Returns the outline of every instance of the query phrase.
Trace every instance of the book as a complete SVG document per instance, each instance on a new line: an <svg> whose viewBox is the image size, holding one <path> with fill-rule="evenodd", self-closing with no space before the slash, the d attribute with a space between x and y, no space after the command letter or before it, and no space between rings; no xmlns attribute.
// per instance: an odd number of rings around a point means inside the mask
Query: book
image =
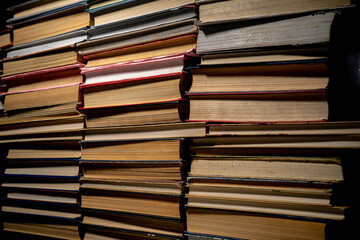
<svg viewBox="0 0 360 240"><path fill-rule="evenodd" d="M79 233L78 226L74 225L64 224L35 223L21 222L10 222L4 221L4 230L6 231L20 233L29 234L33 236L37 236L61 238L66 239L77 240L81 239Z"/></svg>
<svg viewBox="0 0 360 240"><path fill-rule="evenodd" d="M13 20L30 16L38 15L42 13L51 13L51 12L60 8L64 7L68 8L75 4L82 4L85 2L82 0L66 0L50 1L38 0L34 0L32 1L28 1L23 3L17 4L8 8L8 10L13 12L14 16Z"/></svg>
<svg viewBox="0 0 360 240"><path fill-rule="evenodd" d="M4 105L5 110L8 111L37 108L41 107L71 104L75 107L81 104L81 100L79 95L80 83L76 83L74 84L70 84L66 86L61 87L54 87L49 89L33 91L25 91L20 93L18 92L6 94L6 99Z"/></svg>
<svg viewBox="0 0 360 240"><path fill-rule="evenodd" d="M45 121L29 122L20 123L16 124L0 125L0 129L2 129L0 136L1 137L20 135L36 134L49 133L64 132L79 131L83 129L84 124L83 117L72 117L68 118L65 118L54 120Z"/></svg>
<svg viewBox="0 0 360 240"><path fill-rule="evenodd" d="M179 36L193 34L197 34L197 28L194 24L195 19L188 19L181 21L167 24L163 24L159 26L151 27L134 31L121 33L116 35L112 35L108 36L104 34L102 34L106 36L99 38L92 37L94 38L89 41L77 44L80 49L79 52L82 55L88 55L95 54L101 52L113 50L121 48L127 48L134 45L139 45L162 40L166 39L175 38Z"/></svg>
<svg viewBox="0 0 360 240"><path fill-rule="evenodd" d="M47 166L43 167L21 167L13 168L15 167L5 169L5 174L14 175L28 175L49 176L55 176L64 177L68 176L71 177L78 176L79 174L79 167L77 166L53 166L45 167Z"/></svg>
<svg viewBox="0 0 360 240"><path fill-rule="evenodd" d="M276 135L278 136L271 135L235 136L222 136L202 138L197 138L193 140L194 147L192 149L194 155L206 155L215 153L220 154L230 154L234 155L248 152L249 153L259 151L260 148L265 153L267 148L269 152L276 153L278 150L286 153L290 148L293 153L301 152L306 153L307 151L320 152L323 150L333 154L342 149L355 149L359 148L359 144L357 135L346 134L348 135Z"/></svg>
<svg viewBox="0 0 360 240"><path fill-rule="evenodd" d="M9 213L26 214L40 216L48 216L56 218L75 219L79 217L81 215L78 213L52 210L40 209L30 208L11 206L9 206L5 205L7 206L2 206L1 210L4 212Z"/></svg>
<svg viewBox="0 0 360 240"><path fill-rule="evenodd" d="M120 140L134 140L147 139L170 138L199 137L204 137L206 133L206 128L204 123L177 123L173 124L160 124L139 126L127 127L117 127L101 128L85 129L85 141L97 141Z"/></svg>
<svg viewBox="0 0 360 240"><path fill-rule="evenodd" d="M252 201L248 201L231 199L216 199L205 197L189 197L188 200L187 206L192 207L204 208L209 209L214 209L238 211L245 211L249 212L262 213L283 215L299 217L312 218L330 220L339 221L344 220L345 216L344 215L346 207L320 206L313 206L305 204L299 204L277 203L279 202L272 203L268 203Z"/></svg>
<svg viewBox="0 0 360 240"><path fill-rule="evenodd" d="M183 164L179 163L136 163L128 162L130 163L114 163L106 165L102 164L97 164L85 162L81 162L83 173L84 179L101 180L109 180L136 181L140 182L144 181L163 182L179 182L183 180L182 174Z"/></svg>
<svg viewBox="0 0 360 240"><path fill-rule="evenodd" d="M124 62L129 62L137 60L157 58L158 57L182 53L191 52L195 49L196 39L196 35L194 34L185 35L161 40L136 45L132 45L127 47L92 54L84 56L87 61L86 68L89 68L101 66L114 64L118 64Z"/></svg>
<svg viewBox="0 0 360 240"><path fill-rule="evenodd" d="M67 86L74 84L79 84L83 82L83 78L81 74L81 67L86 66L83 64L72 64L62 66L44 69L29 72L6 76L1 79L2 82L7 84L8 87L7 94L18 93L16 94L22 93L29 92L33 91L46 90L58 87Z"/></svg>
<svg viewBox="0 0 360 240"><path fill-rule="evenodd" d="M79 141L83 139L83 137L81 131L77 130L78 131L70 131L51 133L30 134L24 135L13 135L5 137L4 136L1 140L0 138L0 143L3 144L33 142L55 141Z"/></svg>
<svg viewBox="0 0 360 240"><path fill-rule="evenodd" d="M11 193L7 193L7 199L25 200L32 201L52 202L70 204L75 204L78 202L77 201L76 197L62 196L53 196L49 194L38 194L40 193L34 194L29 193L13 192L9 192Z"/></svg>
<svg viewBox="0 0 360 240"><path fill-rule="evenodd" d="M88 128L101 127L121 126L144 125L150 124L171 123L184 122L188 117L189 112L188 109L188 101L178 101L162 102L119 107L109 107L89 109L82 109L82 111L86 116L86 125Z"/></svg>
<svg viewBox="0 0 360 240"><path fill-rule="evenodd" d="M12 45L13 41L12 36L12 31L10 29L6 30L0 31L0 48L3 49L7 47L13 46Z"/></svg>
<svg viewBox="0 0 360 240"><path fill-rule="evenodd" d="M249 51L243 50L235 51L210 54L212 53L201 55L201 66L205 66L209 65L212 66L217 64L221 65L244 64L258 63L281 62L292 62L318 59L319 60L328 58L329 50L324 46L318 46L294 46L290 48L266 49L258 49L253 51L249 50Z"/></svg>
<svg viewBox="0 0 360 240"><path fill-rule="evenodd" d="M202 0L196 2L199 3L199 25L204 25L242 20L247 20L251 19L268 17L272 16L299 13L311 11L325 10L331 8L341 8L351 6L351 1L343 0L325 1L311 1L305 0L300 2L296 1L273 2L263 1L256 2L250 1L242 1L240 2L235 0L225 1L216 1Z"/></svg>
<svg viewBox="0 0 360 240"><path fill-rule="evenodd" d="M89 26L93 25L93 21L91 15L83 10L82 11L54 18L50 18L45 20L28 25L18 27L13 30L14 38L14 45L18 45L23 44L58 35L80 29L85 29Z"/></svg>
<svg viewBox="0 0 360 240"><path fill-rule="evenodd" d="M193 159L189 176L192 177L198 176L199 177L216 177L233 178L274 179L317 182L327 181L332 182L339 182L343 181L342 167L340 163L340 159L335 157L298 157L300 158L283 156L279 157L275 156L242 156L237 157L229 156L200 157L195 156Z"/></svg>
<svg viewBox="0 0 360 240"><path fill-rule="evenodd" d="M170 1L168 0L158 0L154 1L145 1L147 2L139 1L132 1L102 2L98 4L94 4L90 5L89 10L94 16L95 25L99 25L131 18L156 12L193 3L193 1L183 0Z"/></svg>
<svg viewBox="0 0 360 240"><path fill-rule="evenodd" d="M229 238L249 239L254 238L261 238L265 239L269 237L280 239L287 239L295 236L312 239L325 239L325 230L327 223L326 221L320 221L297 218L283 217L275 215L259 214L254 214L246 212L236 211L231 211L208 209L192 208L188 208L187 215L188 224L187 225L187 232L196 235L204 236L213 235L213 237L222 236L226 239Z"/></svg>
<svg viewBox="0 0 360 240"><path fill-rule="evenodd" d="M204 26L200 30L198 36L197 49L197 53L201 55L219 52L270 47L290 47L295 45L300 46L315 44L319 45L326 44L330 41L330 31L332 23L336 14L332 11L321 14L294 15L274 17L263 21L254 20L245 22L238 22Z"/></svg>
<svg viewBox="0 0 360 240"><path fill-rule="evenodd" d="M188 93L198 93L243 92L287 91L294 91L318 89L326 89L329 81L328 71L325 59L311 59L299 61L283 61L264 63L221 65L211 65L201 66L197 68L191 68L192 78L192 85Z"/></svg>
<svg viewBox="0 0 360 240"><path fill-rule="evenodd" d="M207 136L241 135L261 135L265 134L270 135L334 135L359 134L359 123L356 121L331 121L327 122L317 122L295 123L261 124L263 125L255 124L208 124L209 131Z"/></svg>
<svg viewBox="0 0 360 240"><path fill-rule="evenodd" d="M88 30L89 40L94 41L99 40L98 43L103 43L100 39L107 38L110 40L114 39L110 36L119 36L124 35L125 38L129 34L140 34L141 32L148 33L147 29L151 29L156 31L162 29L172 28L172 26L178 26L186 25L196 18L195 9L194 4L185 6L169 9L159 12L151 13L144 16L140 16L136 18L127 19L97 26L93 26ZM90 43L84 44L84 47L91 46L97 43L97 42L93 42L93 44L89 42ZM79 44L80 48L81 53L82 51L82 44ZM130 22L132 23L131 25L127 24Z"/></svg>
<svg viewBox="0 0 360 240"><path fill-rule="evenodd" d="M291 181L272 180L252 179L219 178L213 177L203 178L195 177L188 177L187 186L189 190L187 197L192 198L226 199L230 199L242 201L260 202L269 202L289 204L306 204L314 206L332 206L336 204L335 195L339 184L319 182Z"/></svg>
<svg viewBox="0 0 360 240"><path fill-rule="evenodd" d="M180 219L181 210L179 209L181 198L177 196L160 195L139 193L115 192L108 192L108 194L104 194L107 192L101 191L92 191L89 193L83 191L81 205L83 209L105 210L131 213L135 214L148 215L166 218L175 219Z"/></svg>
<svg viewBox="0 0 360 240"><path fill-rule="evenodd" d="M73 159L80 158L81 154L81 150L79 142L74 141L66 141L64 142L48 142L28 143L24 143L12 144L8 149L7 159L25 159L30 157L36 159L48 159L52 158L57 159L62 159L66 158Z"/></svg>
<svg viewBox="0 0 360 240"><path fill-rule="evenodd" d="M34 180L27 179L27 182L4 182L1 184L2 188L6 188L19 189L19 188L24 189L42 189L46 190L67 191L79 191L80 187L80 183L78 182L68 182L70 183L64 182L51 182L47 180L46 182L42 181L41 182L37 182Z"/></svg>
<svg viewBox="0 0 360 240"><path fill-rule="evenodd" d="M181 100L184 96L185 89L189 82L184 75L173 76L151 79L129 81L125 81L115 84L109 84L92 87L83 87L84 97L84 109L102 108L112 106L130 106L149 103L157 103Z"/></svg>
<svg viewBox="0 0 360 240"><path fill-rule="evenodd" d="M69 50L61 51L57 51L44 54L40 54L35 56L27 56L8 59L5 59L3 63L4 70L3 72L3 76L25 73L39 70L52 68L61 66L77 64L81 64L83 60L77 53L73 48Z"/></svg>
<svg viewBox="0 0 360 240"><path fill-rule="evenodd" d="M165 220L160 218L156 218L149 216L141 216L125 214L112 215L111 212L97 211L85 211L83 223L86 229L86 235L90 234L98 233L98 231L104 231L102 235L108 236L108 235L112 236L111 232L107 232L107 230L110 230L121 235L122 234L130 233L131 234L138 234L138 237L142 237L151 236L157 239L159 238L162 239L176 239L181 238L182 234L183 234L184 224L183 222Z"/></svg>
<svg viewBox="0 0 360 240"><path fill-rule="evenodd" d="M51 51L68 48L74 48L76 43L86 41L87 39L87 35L86 30L81 29L50 37L14 46L7 50L6 54L7 58L11 58L23 56L33 54L37 54L42 52Z"/></svg>
<svg viewBox="0 0 360 240"><path fill-rule="evenodd" d="M79 112L76 104L72 103L64 103L66 104L53 105L41 107L30 109L19 110L9 111L5 113L5 115L0 118L0 122L2 125L11 124L20 124L24 122L24 120L30 122L45 121L50 120L54 120L62 118L79 116Z"/></svg>
<svg viewBox="0 0 360 240"><path fill-rule="evenodd" d="M149 80L159 78L159 79L168 77L172 77L184 75L183 73L186 67L195 63L198 58L191 51L162 56L156 58L144 59L122 63L117 63L109 65L82 69L82 73L85 75L86 79L85 83L83 84L83 88L93 86L125 82L123 83L139 80Z"/></svg>
<svg viewBox="0 0 360 240"><path fill-rule="evenodd" d="M85 177L81 177L80 182L81 180L81 188L89 190L104 190L115 191L134 192L141 193L158 194L177 195L181 195L185 190L185 185L181 182L171 182L149 181L136 181L138 180L133 181L126 179L127 180L105 179L100 179Z"/></svg>
<svg viewBox="0 0 360 240"><path fill-rule="evenodd" d="M236 92L204 94L187 94L190 99L190 112L189 121L195 121L220 122L299 122L322 121L327 120L329 115L328 108L328 102L326 96L326 90L305 90L303 91L280 91L236 93Z"/></svg>
<svg viewBox="0 0 360 240"><path fill-rule="evenodd" d="M82 149L81 156L81 160L92 161L112 161L151 162L178 162L187 158L185 149L188 144L184 138L162 139L144 140L132 141L127 140L119 141L91 142L87 142L85 141L81 142Z"/></svg>

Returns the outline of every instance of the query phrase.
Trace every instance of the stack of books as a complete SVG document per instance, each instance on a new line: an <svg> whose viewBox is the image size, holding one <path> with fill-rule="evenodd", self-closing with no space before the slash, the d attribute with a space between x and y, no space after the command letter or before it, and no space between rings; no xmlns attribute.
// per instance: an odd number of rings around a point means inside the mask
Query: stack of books
<svg viewBox="0 0 360 240"><path fill-rule="evenodd" d="M10 29L0 33L1 62L0 104L1 214L3 228L0 239L67 239L104 240L121 239L194 240L217 239L342 239L354 233L357 204L357 163L353 160L360 155L360 111L356 111L360 96L358 77L360 39L353 27L360 21L357 7L349 0L226 0L31 0L10 8L15 16L7 21Z"/></svg>
<svg viewBox="0 0 360 240"><path fill-rule="evenodd" d="M321 121L331 119L336 111L333 101L339 101L341 95L337 93L340 82L332 77L332 73L340 70L336 63L336 53L339 49L340 42L335 40L335 36L341 33L346 25L354 21L356 17L356 10L346 1L338 1L304 2L301 6L292 2L281 4L262 1L258 2L216 1L199 1L200 20L198 24L200 28L197 44L197 52L201 57L201 65L191 71L193 75L193 84L188 94L190 98L190 120L196 121L237 122ZM214 8L227 13L227 14L214 13Z"/></svg>
<svg viewBox="0 0 360 240"><path fill-rule="evenodd" d="M196 45L197 28L194 23L196 19L195 6L189 5L190 1L153 1L149 2L137 1L101 1L89 6L89 11L94 14L95 26L88 30L89 41L78 44L79 52L87 61L87 66L81 70L86 77L86 81L82 86L84 93L84 106L83 111L87 116L87 127L101 127L135 125L162 123L179 123L187 119L188 111L188 103L184 98L185 91L190 88L190 80L188 74L183 70L189 66L193 66L200 60L194 53ZM118 17L105 22L98 20L107 15L113 15ZM118 11L125 12L120 18Z"/></svg>
<svg viewBox="0 0 360 240"><path fill-rule="evenodd" d="M348 187L354 174L350 169L357 165L349 159L350 154L359 155L359 114L344 110L344 103L354 107L357 100L352 84L355 80L333 72L345 72L334 63L345 61L345 49L359 45L354 41L349 41L345 48L339 36L352 35L346 25L356 21L356 11L349 1L289 1L282 3L274 1L205 1L199 1L199 33L197 43L197 53L201 58L201 64L190 69L193 79L192 86L187 94L190 99L190 122L207 122L208 134L207 138L194 138L192 148L192 161L187 182L187 239L323 239L327 237L338 238L347 237L353 223Z"/></svg>
<svg viewBox="0 0 360 240"><path fill-rule="evenodd" d="M323 239L330 236L347 236L351 218L348 214L350 204L349 199L349 180L354 173L350 170L358 165L352 161L350 156L357 156L360 147L359 122L327 122L325 123L283 123L263 125L245 124L209 124L209 130L208 137L194 139L192 149L192 161L187 184L189 191L187 195L187 230L190 239L203 239L214 238L265 239L270 236L275 239L288 239L294 236L305 239Z"/></svg>
<svg viewBox="0 0 360 240"><path fill-rule="evenodd" d="M80 239L78 227L80 222L81 215L79 210L80 202L80 185L79 181L80 175L78 160L80 156L80 146L78 141L59 141L53 142L49 141L11 144L9 147L7 156L3 161L5 169L2 179L2 191L4 199L2 199L2 215L4 231L6 231L6 236L15 238L23 235L24 239L29 234L32 236L41 236L65 239Z"/></svg>
<svg viewBox="0 0 360 240"><path fill-rule="evenodd" d="M84 126L84 118L78 109L82 104L82 96L80 92L80 84L84 81L80 69L84 64L84 59L76 52L75 43L86 40L85 30L93 23L89 13L84 11L88 7L84 1L50 1L38 0L23 3L10 8L14 14L14 18L7 20L13 32L13 46L5 50L6 58L2 61L3 69L2 82L7 84L4 103L4 113L0 120L0 137L1 149L5 150L5 158L2 162L4 169L2 184L2 211L4 230L4 236L11 238L33 238L48 237L64 239L80 239L79 226L81 214L79 210L80 202L80 169L78 161L81 151L79 140L83 140L81 131Z"/></svg>
<svg viewBox="0 0 360 240"><path fill-rule="evenodd" d="M88 30L89 41L78 44L80 54L88 61L82 72L86 81L81 85L84 95L84 107L80 108L86 117L86 123L80 163L83 173L81 180L81 208L84 216L83 225L86 239L182 239L185 228L184 191L184 182L186 178L188 154L188 137L205 136L205 123L184 123L188 116L188 103L185 94L192 84L185 68L196 65L200 59L195 53L197 33L197 28L194 23L197 19L195 5L190 1L160 1L89 1L89 11L94 15L95 25Z"/></svg>
<svg viewBox="0 0 360 240"><path fill-rule="evenodd" d="M4 58L4 55L5 49L12 46L12 32L10 29L6 29L1 31L0 32L0 61ZM6 83L0 81L0 116L2 116L4 110L3 101L4 103L4 98L3 93L6 92ZM0 62L0 74L2 74L2 63ZM1 81L1 77L0 79Z"/></svg>

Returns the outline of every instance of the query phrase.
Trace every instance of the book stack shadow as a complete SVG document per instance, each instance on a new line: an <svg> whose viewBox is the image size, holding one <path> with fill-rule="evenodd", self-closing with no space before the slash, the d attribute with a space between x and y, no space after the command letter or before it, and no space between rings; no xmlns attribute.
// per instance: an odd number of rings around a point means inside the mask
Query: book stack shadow
<svg viewBox="0 0 360 240"><path fill-rule="evenodd" d="M192 75L192 85L188 93L190 105L189 122L207 122L207 138L193 138L191 150L192 160L187 181L187 239L346 239L356 232L356 215L358 211L352 195L352 186L357 185L356 174L353 170L358 164L354 159L359 153L359 112L351 110L357 108L359 92L358 61L359 51L358 38L351 40L354 35L352 25L358 21L358 8L349 2L335 1L331 3L319 0L317 4L301 1L301 6L290 2L279 4L266 1L199 1L199 33L197 41L197 53L201 58L201 62L197 67L188 68Z"/></svg>
<svg viewBox="0 0 360 240"><path fill-rule="evenodd" d="M4 111L0 119L0 140L1 148L4 152L1 164L3 168L1 192L1 219L3 223L2 239L40 239L44 238L67 239L81 239L79 228L81 217L80 208L80 172L79 161L81 150L79 141L82 140L82 130L84 126L84 117L79 111L82 101L82 96L80 92L80 84L84 81L80 69L84 64L84 59L76 52L75 43L86 39L85 29L93 23L89 13L85 12L87 6L83 0L72 3L61 1L29 1L10 8L15 16L7 21L13 35L12 46L5 50L6 57L2 61L3 69L1 81L6 84L4 91Z"/></svg>

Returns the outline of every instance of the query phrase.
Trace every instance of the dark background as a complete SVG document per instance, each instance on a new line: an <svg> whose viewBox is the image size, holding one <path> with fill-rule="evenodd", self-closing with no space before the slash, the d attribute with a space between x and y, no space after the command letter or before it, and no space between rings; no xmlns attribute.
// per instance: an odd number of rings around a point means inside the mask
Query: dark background
<svg viewBox="0 0 360 240"><path fill-rule="evenodd" d="M6 20L10 18L12 18L12 13L9 11L7 11L7 8L12 6L17 5L24 2L26 2L29 0L0 0L0 31L6 29Z"/></svg>

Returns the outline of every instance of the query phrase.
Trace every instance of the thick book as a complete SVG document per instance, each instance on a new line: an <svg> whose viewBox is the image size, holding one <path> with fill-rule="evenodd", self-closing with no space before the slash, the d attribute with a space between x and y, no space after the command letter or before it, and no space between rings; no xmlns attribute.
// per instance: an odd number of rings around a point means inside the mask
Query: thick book
<svg viewBox="0 0 360 240"><path fill-rule="evenodd" d="M242 50L227 52L217 53L211 54L213 53L205 54L201 55L201 66L210 66L218 64L221 65L244 64L277 62L303 61L305 60L326 59L329 53L329 52L326 46L310 46L297 46L274 49L266 49L246 50L242 51Z"/></svg>
<svg viewBox="0 0 360 240"><path fill-rule="evenodd" d="M191 177L207 177L257 179L273 179L295 181L322 182L340 182L344 180L342 171L341 158L337 157L303 157L281 156L243 156L239 157L230 155L230 156L195 156L193 158L189 175Z"/></svg>
<svg viewBox="0 0 360 240"><path fill-rule="evenodd" d="M102 211L85 211L84 216L83 224L85 228L85 239L106 239L106 236L111 237L126 237L128 233L131 236L142 238L143 237L147 238L150 235L156 239L181 239L184 231L184 223L176 221L172 221L144 216L139 216L127 214L114 214L110 212Z"/></svg>
<svg viewBox="0 0 360 240"><path fill-rule="evenodd" d="M50 19L58 18L68 14L72 14L85 11L87 8L87 4L83 1L73 1L65 0L63 1L59 1L59 3L55 4L48 1L31 1L24 3L9 8L7 9L14 12L15 17L8 19L7 22L12 28L16 28L33 24ZM28 11L23 11L26 9Z"/></svg>
<svg viewBox="0 0 360 240"><path fill-rule="evenodd" d="M155 194L180 195L184 193L185 189L185 185L181 182L166 182L144 181L121 180L111 179L100 179L84 177L81 177L80 182L81 180L81 188L89 190L103 190L116 191L133 192Z"/></svg>
<svg viewBox="0 0 360 240"><path fill-rule="evenodd" d="M357 149L360 147L359 143L359 139L357 135L345 134L347 135L284 135L268 135L241 136L221 136L201 138L197 138L192 141L194 145L192 148L193 154L198 155L206 155L215 153L221 155L241 155L245 153L252 154L257 152L260 150L264 153L269 152L274 153L282 151L286 153L292 152L297 153L301 152L306 153L316 152L324 150L324 152L335 153L342 149Z"/></svg>
<svg viewBox="0 0 360 240"><path fill-rule="evenodd" d="M189 121L218 122L299 122L326 121L329 115L328 108L328 102L326 96L326 90L317 90L291 91L246 92L235 92L203 94L187 94L190 99L190 110Z"/></svg>
<svg viewBox="0 0 360 240"><path fill-rule="evenodd" d="M62 87L83 83L83 77L80 69L86 65L84 64L71 64L58 67L49 68L45 69L12 75L4 77L0 80L7 84L8 88L5 94L18 94L35 91L46 90L52 89L58 87Z"/></svg>
<svg viewBox="0 0 360 240"><path fill-rule="evenodd" d="M251 239L261 237L267 239L270 235L271 238L284 239L292 238L295 236L312 239L325 239L326 226L329 224L329 221L301 218L293 218L285 216L266 214L256 214L247 212L235 211L216 210L210 209L192 208L188 207L187 210L187 231L189 234L191 240L200 239ZM193 235L197 236L195 239ZM334 227L337 225L331 225Z"/></svg>
<svg viewBox="0 0 360 240"><path fill-rule="evenodd" d="M121 229L122 230L116 229L111 229L107 228L103 229L102 227L95 227L91 226L91 227L86 228L86 232L84 238L86 240L102 240L130 238L137 239L146 238L150 238L147 236L151 235L152 239L163 240L170 240L168 239L176 240L180 240L184 238L182 236L178 237L174 237L167 235L163 235L145 232L141 232L137 231L137 232L125 230Z"/></svg>
<svg viewBox="0 0 360 240"><path fill-rule="evenodd" d="M210 136L238 135L262 135L266 134L271 135L337 135L356 134L360 134L360 123L357 121L347 121L349 122L341 121L330 121L326 122L317 122L295 123L288 123L248 124L208 124L209 131L207 135Z"/></svg>
<svg viewBox="0 0 360 240"><path fill-rule="evenodd" d="M321 219L339 221L344 220L345 216L344 215L346 207L332 206L314 206L305 204L301 204L297 203L295 204L272 202L274 203L253 201L252 200L248 201L239 199L223 198L209 198L206 196L201 197L188 197L188 201L187 206L189 207L204 208L209 209L253 212L254 213L262 213L283 215L299 217Z"/></svg>
<svg viewBox="0 0 360 240"><path fill-rule="evenodd" d="M188 198L228 199L235 199L240 201L267 202L272 202L294 204L306 204L314 206L333 206L338 205L334 199L338 188L339 184L314 182L278 180L248 179L220 178L211 178L189 177L187 181L187 186L189 190L187 194Z"/></svg>
<svg viewBox="0 0 360 240"><path fill-rule="evenodd" d="M274 17L262 20L251 20L244 22L239 22L211 25L200 28L197 45L197 53L201 55L219 52L229 51L270 47L301 46L316 44L320 45L329 43L330 39L331 26L336 15L336 12L324 12L326 13L295 15Z"/></svg>
<svg viewBox="0 0 360 240"><path fill-rule="evenodd" d="M318 89L324 89L328 86L329 76L325 58L316 58L313 59L290 61L259 62L255 63L202 65L198 67L191 68L192 78L192 85L188 93L194 93L247 92L284 91L294 91Z"/></svg>
<svg viewBox="0 0 360 240"><path fill-rule="evenodd" d="M161 138L172 138L195 137L204 137L206 134L206 127L204 123L198 123L184 123L162 124L149 125L128 127L115 127L101 128L85 129L85 141L124 140L156 139Z"/></svg>
<svg viewBox="0 0 360 240"><path fill-rule="evenodd" d="M148 140L130 141L126 140L122 141L89 142L81 142L82 149L81 156L81 161L108 162L115 161L132 162L177 162L187 159L187 141L182 138L158 139Z"/></svg>
<svg viewBox="0 0 360 240"><path fill-rule="evenodd" d="M117 64L137 61L145 59L154 59L158 58L162 56L172 55L189 52L190 53L194 51L196 44L196 34L187 34L189 35L184 35L146 43L143 44L133 45L126 47L88 55L83 57L87 60L86 68L90 69L94 67L105 66L113 64Z"/></svg>
<svg viewBox="0 0 360 240"><path fill-rule="evenodd" d="M81 103L81 99L79 99L80 83L76 83L65 86L56 87L48 89L33 91L27 91L19 93L14 93L6 94L6 98L5 100L4 107L6 111L10 111L28 109L50 106L65 104L73 104L75 107Z"/></svg>
<svg viewBox="0 0 360 240"><path fill-rule="evenodd" d="M161 56L153 58L109 65L82 69L86 77L86 82L81 86L84 90L84 109L115 106L128 106L142 104L146 104L175 101L181 100L184 96L185 91L189 89L190 85L189 76L184 70L187 66L195 64L198 58L190 52L184 52L171 55Z"/></svg>
<svg viewBox="0 0 360 240"><path fill-rule="evenodd" d="M84 84L82 84L83 88L93 86L134 81L139 80L162 78L181 75L187 66L190 66L196 63L198 59L196 54L195 56L191 50L185 52L181 52L169 55L164 55L153 58L143 59L121 63L116 63L108 65L82 69L82 73L86 76L86 80Z"/></svg>
<svg viewBox="0 0 360 240"><path fill-rule="evenodd" d="M8 30L0 31L0 49L4 49L8 47L11 47L13 42L12 31L10 29L6 29Z"/></svg>
<svg viewBox="0 0 360 240"><path fill-rule="evenodd" d="M187 5L189 6L178 7L170 9L167 9L161 12L157 12L135 18L127 19L121 21L117 21L106 24L91 27L88 31L89 36L89 40L95 40L117 35L125 35L125 37L127 33L134 33L139 32L146 31L146 29L158 29L167 28L167 26L178 23L186 22L186 20L191 20L196 19L195 9L195 5ZM131 22L131 25L128 23Z"/></svg>
<svg viewBox="0 0 360 240"><path fill-rule="evenodd" d="M54 120L62 118L71 117L75 117L80 116L80 114L77 107L78 107L76 103L64 103L66 104L53 105L29 109L9 111L4 114L0 119L0 125L13 124L20 124L25 122L23 121L32 122Z"/></svg>
<svg viewBox="0 0 360 240"><path fill-rule="evenodd" d="M120 33L116 35L113 35L96 38L94 37L89 41L77 44L79 48L79 53L82 55L89 55L101 52L122 48L129 47L133 45L137 45L173 38L184 35L197 34L198 30L194 23L195 19L186 19L181 21L170 23L129 32ZM88 35L92 33L88 31Z"/></svg>
<svg viewBox="0 0 360 240"><path fill-rule="evenodd" d="M14 58L5 59L3 63L3 76L6 76L31 72L39 70L49 69L51 68L64 66L69 65L80 64L84 61L80 55L78 55L75 49L65 50L38 54L35 56L26 56Z"/></svg>
<svg viewBox="0 0 360 240"><path fill-rule="evenodd" d="M93 161L81 161L81 165L83 173L84 179L101 180L133 181L138 182L179 182L179 183L185 179L183 175L183 169L185 169L185 165L180 162L176 163L168 163L164 162L160 163L154 163L118 162L114 162L114 161L110 164L102 163L105 162L101 160L97 162Z"/></svg>
<svg viewBox="0 0 360 240"><path fill-rule="evenodd" d="M50 202L68 204L77 204L78 200L76 195L71 196L65 192L61 194L58 193L60 192L42 191L35 191L31 192L25 191L13 191L7 190L8 192L6 196L7 199L12 200L22 200L31 201L46 202Z"/></svg>
<svg viewBox="0 0 360 240"><path fill-rule="evenodd" d="M272 16L299 13L313 11L325 10L331 8L338 8L349 7L353 1L347 0L336 0L330 1L326 0L316 1L306 0L298 1L294 0L288 1L271 1L271 2L264 0L255 2L250 0L244 1L238 1L236 0L224 1L201 0L196 2L199 3L199 25L207 25L241 20L245 20L268 17Z"/></svg>
<svg viewBox="0 0 360 240"><path fill-rule="evenodd" d="M85 1L83 0L56 0L58 1L50 0L51 1L45 0L30 0L32 1L28 1L21 3L17 4L8 8L7 10L12 11L14 16L11 20L10 22L17 19L26 18L30 16L36 16L42 14L50 14L53 12L60 11L64 8L70 8L74 5L81 4L81 5L85 3Z"/></svg>
<svg viewBox="0 0 360 240"><path fill-rule="evenodd" d="M68 211L68 212L64 209L58 208L60 209L56 209L57 206L64 208L63 204L54 203L50 208L52 207L53 209L36 209L38 208L12 206L4 205L1 209L3 213L10 214L14 214L22 216L37 217L41 217L45 218L46 217L62 219L67 220L75 220L79 218L81 214L77 211ZM49 205L45 207L49 208Z"/></svg>
<svg viewBox="0 0 360 240"><path fill-rule="evenodd" d="M18 189L28 189L35 190L56 191L68 191L72 192L79 191L80 187L80 183L78 182L50 182L47 178L45 182L43 178L40 182L35 180L31 181L32 180L28 178L26 182L4 182L1 184L2 188L7 189L5 188Z"/></svg>
<svg viewBox="0 0 360 240"><path fill-rule="evenodd" d="M61 142L48 142L28 143L24 143L12 144L8 149L7 159L24 159L28 158L43 159L51 159L49 158L57 159L61 159L66 158L73 159L80 158L81 154L81 148L79 142L75 141L67 141Z"/></svg>
<svg viewBox="0 0 360 240"><path fill-rule="evenodd" d="M144 15L162 11L168 9L186 5L194 3L193 1L185 0L172 0L174 1L166 0L158 0L154 1L127 1L111 2L109 3L105 2L97 4L92 4L89 9L89 12L93 13L94 17L95 25L99 25L122 20L127 19L133 18Z"/></svg>
<svg viewBox="0 0 360 240"><path fill-rule="evenodd" d="M49 133L64 132L79 131L84 128L84 120L82 116L77 117L68 117L62 118L55 120L42 121L26 122L21 123L13 124L0 125L1 132L0 134L0 138L11 136L16 136L36 134L44 134Z"/></svg>
<svg viewBox="0 0 360 240"><path fill-rule="evenodd" d="M11 58L28 55L33 54L37 54L42 52L68 48L74 48L76 43L82 42L87 40L87 34L85 29L81 29L50 37L46 38L35 41L14 46L7 50L6 54L7 58Z"/></svg>
<svg viewBox="0 0 360 240"><path fill-rule="evenodd" d="M32 24L18 27L13 30L14 36L14 45L18 45L23 44L58 35L66 33L80 29L85 29L93 25L93 21L92 16L88 13L83 10L76 13L72 13L62 16L55 18L46 19Z"/></svg>
<svg viewBox="0 0 360 240"><path fill-rule="evenodd" d="M89 209L109 211L125 212L135 214L140 214L172 219L176 219L180 220L183 210L178 208L183 200L180 196L165 195L159 194L132 193L116 191L106 191L102 190L96 191L87 191L83 190L81 198L82 198L82 209Z"/></svg>
<svg viewBox="0 0 360 240"><path fill-rule="evenodd" d="M46 237L66 239L76 240L80 240L79 232L79 228L76 224L72 225L68 224L60 224L29 222L24 221L22 222L14 222L6 221L3 223L4 227L4 231L15 233L26 234L22 236L14 235L9 235L9 238L14 238L18 237L23 238L30 236L30 239L35 239L41 237L41 238Z"/></svg>
<svg viewBox="0 0 360 240"><path fill-rule="evenodd" d="M79 176L79 166L74 165L70 166L52 166L24 167L9 167L5 169L5 175L29 176L42 176L47 177L45 176L66 177L74 177Z"/></svg>
<svg viewBox="0 0 360 240"><path fill-rule="evenodd" d="M158 102L138 105L114 107L110 107L87 109L81 109L86 116L86 124L87 128L102 127L129 126L168 123L176 123L185 121L188 117L189 112L188 105L188 101L184 100L178 100L180 101Z"/></svg>
<svg viewBox="0 0 360 240"><path fill-rule="evenodd" d="M83 88L84 96L84 109L91 109L109 107L131 106L165 102L178 101L183 99L186 87L189 83L187 76L183 74L159 78L131 81L127 81L125 80L119 83L102 85L100 86Z"/></svg>

